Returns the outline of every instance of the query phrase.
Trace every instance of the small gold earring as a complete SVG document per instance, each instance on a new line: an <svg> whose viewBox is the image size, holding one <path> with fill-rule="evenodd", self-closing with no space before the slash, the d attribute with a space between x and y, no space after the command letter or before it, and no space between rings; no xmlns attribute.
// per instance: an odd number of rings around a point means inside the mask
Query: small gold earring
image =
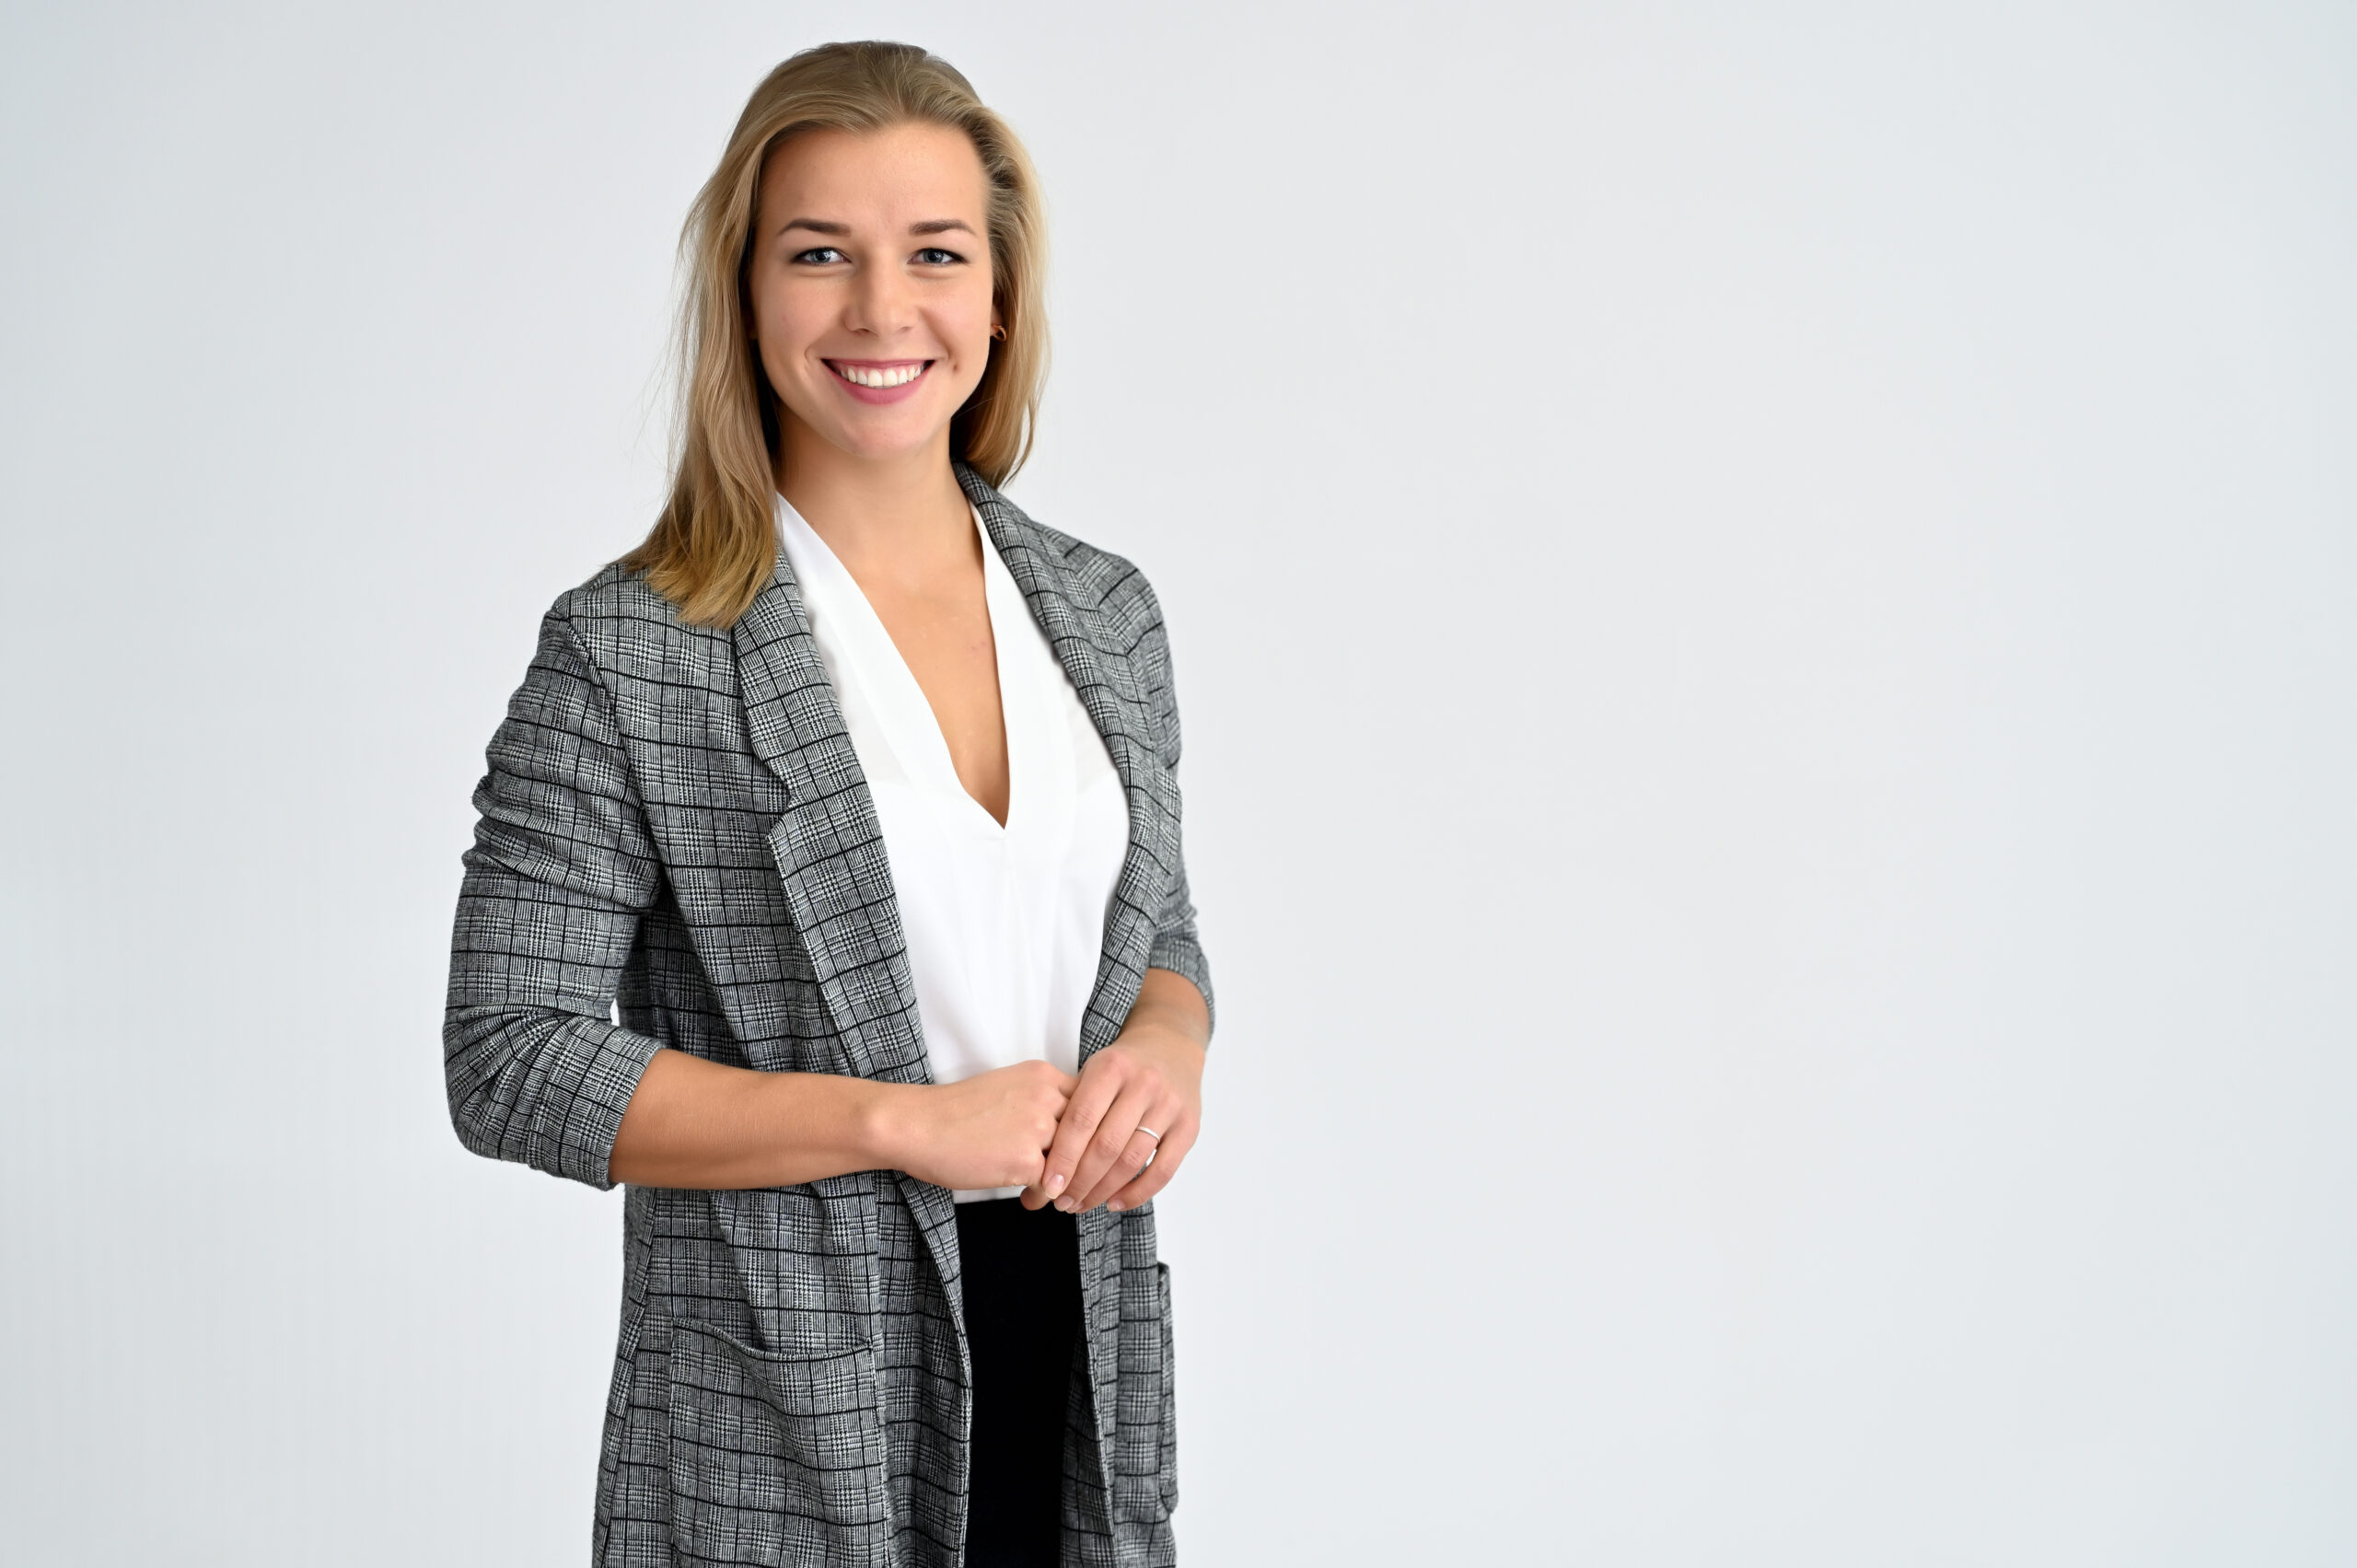
<svg viewBox="0 0 2357 1568"><path fill-rule="evenodd" d="M996 341L1004 341L1007 335L1004 325L993 324L990 331L990 336Z"/></svg>

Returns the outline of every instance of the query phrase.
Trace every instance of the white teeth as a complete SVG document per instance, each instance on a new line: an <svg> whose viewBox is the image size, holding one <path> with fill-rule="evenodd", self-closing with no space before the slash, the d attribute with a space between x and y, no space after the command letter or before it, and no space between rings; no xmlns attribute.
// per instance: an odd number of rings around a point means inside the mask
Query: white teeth
<svg viewBox="0 0 2357 1568"><path fill-rule="evenodd" d="M853 366L838 366L837 372L846 379L864 387L881 389L901 386L914 379L923 369L923 364L918 364L881 369Z"/></svg>

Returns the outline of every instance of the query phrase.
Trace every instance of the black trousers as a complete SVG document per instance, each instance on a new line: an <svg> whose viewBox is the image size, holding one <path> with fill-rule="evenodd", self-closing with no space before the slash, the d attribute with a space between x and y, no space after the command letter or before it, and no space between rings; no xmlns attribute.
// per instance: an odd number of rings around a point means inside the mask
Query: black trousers
<svg viewBox="0 0 2357 1568"><path fill-rule="evenodd" d="M1028 1212L1016 1197L957 1203L966 1325L973 1360L974 1415L970 1458L966 1568L1057 1568L1061 1545L1062 1463L1072 1365L1081 1316L1075 1217L1049 1206Z"/></svg>

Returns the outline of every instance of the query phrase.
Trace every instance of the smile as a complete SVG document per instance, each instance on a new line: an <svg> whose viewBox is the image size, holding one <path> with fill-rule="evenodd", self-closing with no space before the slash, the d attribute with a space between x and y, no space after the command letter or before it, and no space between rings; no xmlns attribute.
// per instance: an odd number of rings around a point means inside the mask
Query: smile
<svg viewBox="0 0 2357 1568"><path fill-rule="evenodd" d="M871 389L888 389L905 386L922 377L933 361L923 360L885 363L836 361L825 361L838 377L855 386Z"/></svg>

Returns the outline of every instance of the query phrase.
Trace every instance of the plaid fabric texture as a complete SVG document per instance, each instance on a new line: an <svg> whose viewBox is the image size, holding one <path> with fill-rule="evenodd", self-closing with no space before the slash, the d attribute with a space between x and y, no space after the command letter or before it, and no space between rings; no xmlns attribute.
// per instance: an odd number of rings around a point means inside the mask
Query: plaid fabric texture
<svg viewBox="0 0 2357 1568"><path fill-rule="evenodd" d="M783 551L772 580L732 629L689 627L640 579L612 565L559 598L543 621L537 653L489 747L455 923L444 1050L451 1117L466 1148L606 1190L618 1124L649 1056L664 1045L739 1067L932 1081L879 823ZM627 1187L623 1306L594 1505L594 1563L954 1567L963 1553L971 1408L953 1201L948 1190L892 1170L866 1170L780 1189L714 1191ZM1149 966L1175 970L1212 996L1181 858L1178 720L1163 620L1149 584L1130 562L1037 524L961 464L958 475L1108 745L1127 793L1132 828L1081 1040L1082 1061L1116 1037ZM1078 1216L1086 1331L1074 1353L1064 1481L1065 1568L1155 1568L1174 1562L1175 1441L1169 1290L1151 1204Z"/></svg>

